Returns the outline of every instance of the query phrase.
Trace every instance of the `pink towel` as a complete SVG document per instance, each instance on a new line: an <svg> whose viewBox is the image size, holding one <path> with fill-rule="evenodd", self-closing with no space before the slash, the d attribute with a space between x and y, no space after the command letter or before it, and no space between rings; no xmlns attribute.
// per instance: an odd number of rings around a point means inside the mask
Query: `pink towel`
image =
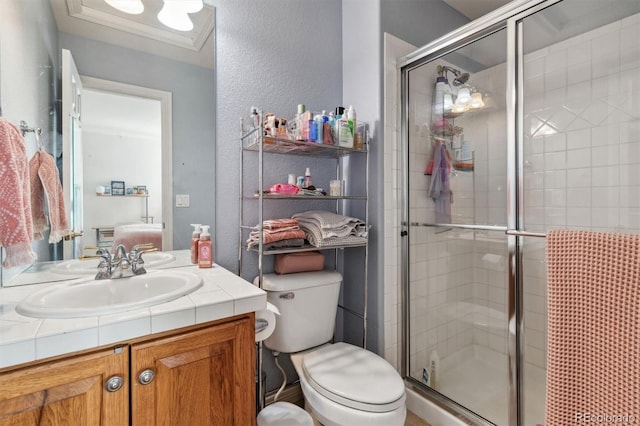
<svg viewBox="0 0 640 426"><path fill-rule="evenodd" d="M70 232L67 220L63 194L59 176L59 172L53 157L44 151L40 150L32 157L29 164L31 187L31 206L33 218L34 234L34 239L38 240L43 239L44 233L48 228L45 213L44 199L46 198L47 202L49 224L51 229L48 242L52 244L58 242Z"/></svg>
<svg viewBox="0 0 640 426"><path fill-rule="evenodd" d="M31 248L31 244L33 227L32 222L29 177L29 173L23 137L15 125L0 117L0 246L5 247L6 257L2 265L8 268L31 263L36 260L36 255Z"/></svg>
<svg viewBox="0 0 640 426"><path fill-rule="evenodd" d="M632 423L629 416L635 416L635 423L640 421L640 235L633 235L561 230L552 230L547 235L548 293L548 322L546 426L585 424Z"/></svg>

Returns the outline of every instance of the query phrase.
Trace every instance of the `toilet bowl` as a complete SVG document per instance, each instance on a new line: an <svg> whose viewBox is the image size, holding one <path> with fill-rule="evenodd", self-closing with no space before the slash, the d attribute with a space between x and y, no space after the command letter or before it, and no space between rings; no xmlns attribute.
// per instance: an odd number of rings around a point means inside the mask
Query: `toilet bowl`
<svg viewBox="0 0 640 426"><path fill-rule="evenodd" d="M337 271L320 271L283 275L263 274L263 288L267 293L267 300L278 308L280 313L273 333L263 341L267 348L282 353L289 353L299 378L305 401L305 408L321 423L326 426L403 426L406 414L406 398L403 380L395 369L381 357L362 348L342 342L329 344L333 337L338 300L342 277Z"/></svg>
<svg viewBox="0 0 640 426"><path fill-rule="evenodd" d="M305 407L325 426L403 426L406 415L406 398L403 381L391 365L374 353L346 343L327 344L311 350L291 355L291 360L298 374L305 400Z"/></svg>

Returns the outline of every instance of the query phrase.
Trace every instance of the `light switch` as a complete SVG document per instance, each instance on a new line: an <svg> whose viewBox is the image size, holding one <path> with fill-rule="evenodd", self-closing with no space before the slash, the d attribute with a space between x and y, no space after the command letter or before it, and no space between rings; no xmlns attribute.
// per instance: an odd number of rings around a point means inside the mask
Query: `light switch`
<svg viewBox="0 0 640 426"><path fill-rule="evenodd" d="M188 194L176 194L176 207L181 208L189 207L190 205L190 195Z"/></svg>

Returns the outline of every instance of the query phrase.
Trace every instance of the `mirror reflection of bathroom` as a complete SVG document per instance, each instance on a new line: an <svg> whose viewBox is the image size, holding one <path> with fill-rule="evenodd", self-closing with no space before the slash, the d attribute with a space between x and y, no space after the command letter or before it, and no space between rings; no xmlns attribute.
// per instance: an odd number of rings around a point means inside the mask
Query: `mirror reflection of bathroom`
<svg viewBox="0 0 640 426"><path fill-rule="evenodd" d="M160 100L91 89L84 87L82 140L83 144L83 179L84 195L83 200L84 228L92 231L83 236L85 247L105 247L111 250L114 245L125 244L127 251L138 242L152 242L157 249L162 251L162 185L161 104ZM125 182L124 196L115 195L110 188L114 168L119 168L118 179Z"/></svg>
<svg viewBox="0 0 640 426"><path fill-rule="evenodd" d="M71 16L67 0L11 1L2 4L2 61L0 65L2 116L14 124L23 121L31 128L42 130L41 142L37 142L32 132L25 134L26 155L30 160L42 144L44 150L55 158L63 188L75 188L64 193L70 239L49 244L48 233L32 245L39 261L29 267L2 268L0 276L3 284L34 282L36 274L23 274L24 270L36 272L51 261L95 255L95 247L112 247L117 225L127 225L125 238L152 238L155 245L163 250L188 246L190 234L186 231L194 218L214 211L214 194L206 186L198 184L200 178L213 183L215 172L211 166L199 177L185 168L173 168L173 163L192 157L214 159L215 120L210 119L214 115L215 93L213 27L214 7L207 3L195 23L194 31L201 33L197 40L160 29L155 39L111 28L109 22L95 23L81 13ZM92 112L95 104L106 107L104 100L92 101L95 92L113 92L130 99L137 97L160 102L154 117L125 114L125 108ZM74 112L72 121L63 119L63 50L69 50L78 73L72 78L75 85L68 103L83 110ZM173 194L176 182L180 182L181 193L199 201L188 209L174 209ZM77 140L75 157L71 157L71 142L64 142L71 134ZM107 3L93 2L83 10L110 7ZM117 188L122 182L124 195L113 196L112 181ZM181 148L172 158L172 140L179 140ZM154 14L147 21L154 26L157 20ZM173 43L167 43L166 34L173 34ZM166 93L169 97L167 102L157 100ZM116 123L116 117L127 118L127 122ZM142 109L133 106L133 112L142 114ZM22 25L4 25L5 20ZM76 183L64 182L73 176ZM151 138L158 144L151 148ZM156 129L147 127L153 122Z"/></svg>

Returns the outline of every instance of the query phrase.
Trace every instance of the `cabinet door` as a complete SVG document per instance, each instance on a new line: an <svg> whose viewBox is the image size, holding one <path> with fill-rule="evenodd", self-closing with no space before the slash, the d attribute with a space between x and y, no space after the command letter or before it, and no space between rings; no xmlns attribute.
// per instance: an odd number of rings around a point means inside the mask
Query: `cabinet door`
<svg viewBox="0 0 640 426"><path fill-rule="evenodd" d="M131 369L132 378L132 425L214 425L218 426L229 425L247 426L255 424L255 400L254 369L255 363L253 314L241 319L180 335L132 345Z"/></svg>
<svg viewBox="0 0 640 426"><path fill-rule="evenodd" d="M0 374L0 426L60 425L79 426L105 425L112 426L127 425L129 420L128 363L128 350L123 350L116 354L112 349L100 352L61 360ZM106 391L107 383L114 375L123 378L121 387L113 391Z"/></svg>

